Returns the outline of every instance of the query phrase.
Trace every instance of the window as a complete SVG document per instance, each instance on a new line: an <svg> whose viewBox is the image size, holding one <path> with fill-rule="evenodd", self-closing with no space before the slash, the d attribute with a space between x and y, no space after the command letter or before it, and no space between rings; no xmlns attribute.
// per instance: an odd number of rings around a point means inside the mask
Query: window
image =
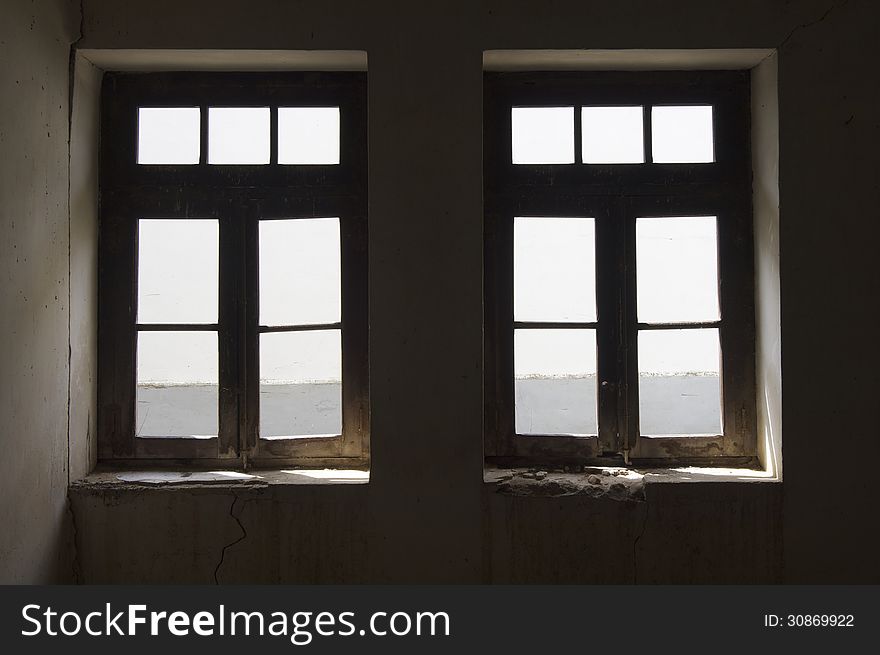
<svg viewBox="0 0 880 655"><path fill-rule="evenodd" d="M742 465L756 461L754 300L748 73L740 71L640 72L485 73L484 123L485 453L489 462L509 464L547 462L667 464L673 463Z"/></svg>
<svg viewBox="0 0 880 655"><path fill-rule="evenodd" d="M364 73L114 73L105 75L102 90L99 257L99 456L103 461L248 466L296 464L363 466L367 462L369 446L366 183L366 82Z"/></svg>

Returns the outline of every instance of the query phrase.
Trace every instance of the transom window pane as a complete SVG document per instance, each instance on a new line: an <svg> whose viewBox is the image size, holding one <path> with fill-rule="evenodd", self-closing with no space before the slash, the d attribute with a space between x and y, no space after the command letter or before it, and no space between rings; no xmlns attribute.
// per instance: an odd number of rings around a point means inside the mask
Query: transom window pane
<svg viewBox="0 0 880 655"><path fill-rule="evenodd" d="M278 164L340 164L340 112L338 107L279 107L278 112Z"/></svg>
<svg viewBox="0 0 880 655"><path fill-rule="evenodd" d="M719 320L717 240L716 217L652 217L637 219L637 245L638 319L643 322L694 322Z"/></svg>
<svg viewBox="0 0 880 655"><path fill-rule="evenodd" d="M270 109L266 107L209 107L208 141L208 164L268 164L270 160Z"/></svg>
<svg viewBox="0 0 880 655"><path fill-rule="evenodd" d="M590 322L596 320L595 261L595 222L593 218L517 217L514 221L514 318L518 321L571 321Z"/></svg>
<svg viewBox="0 0 880 655"><path fill-rule="evenodd" d="M341 289L340 226L338 217L314 219L268 220L260 221L260 324L268 326L336 323L341 319Z"/></svg>
<svg viewBox="0 0 880 655"><path fill-rule="evenodd" d="M260 436L265 439L293 438L303 436L334 436L342 433L341 389L342 369L340 330L316 330L310 331L263 333L260 337Z"/></svg>
<svg viewBox="0 0 880 655"><path fill-rule="evenodd" d="M139 323L217 323L218 309L219 228L217 219L141 219L138 223L138 304L137 315Z"/></svg>
<svg viewBox="0 0 880 655"><path fill-rule="evenodd" d="M516 434L550 435L554 434L593 435L598 433L597 410L597 375L596 332L591 329L516 329L514 335L515 406Z"/></svg>
<svg viewBox="0 0 880 655"><path fill-rule="evenodd" d="M138 143L137 160L139 164L198 164L200 160L200 109L196 107L177 107L173 108L138 108Z"/></svg>
<svg viewBox="0 0 880 655"><path fill-rule="evenodd" d="M137 354L136 437L182 437L205 438L218 435L218 341L216 332L141 331L138 335Z"/></svg>
<svg viewBox="0 0 880 655"><path fill-rule="evenodd" d="M514 164L569 164L574 162L575 145L574 132L574 107L513 107L512 112L512 160Z"/></svg>
<svg viewBox="0 0 880 655"><path fill-rule="evenodd" d="M583 162L593 164L644 163L644 142L643 107L582 107L582 154Z"/></svg>
<svg viewBox="0 0 880 655"><path fill-rule="evenodd" d="M714 161L713 112L712 106L653 106L652 111L652 143L653 161L659 163L705 163Z"/></svg>
<svg viewBox="0 0 880 655"><path fill-rule="evenodd" d="M668 435L721 435L720 350L718 328L700 329L642 330L639 335L639 405L641 434L659 436Z"/></svg>

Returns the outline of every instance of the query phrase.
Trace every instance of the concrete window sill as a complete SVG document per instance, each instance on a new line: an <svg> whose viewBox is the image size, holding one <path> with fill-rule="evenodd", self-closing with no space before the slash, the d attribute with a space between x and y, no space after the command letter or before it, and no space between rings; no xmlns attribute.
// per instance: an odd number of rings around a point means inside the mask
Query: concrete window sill
<svg viewBox="0 0 880 655"><path fill-rule="evenodd" d="M484 471L484 483L500 494L516 496L554 497L579 495L625 501L645 501L646 487L657 485L716 482L753 483L780 482L777 478L762 470L690 467L645 470L608 467L589 467L582 472L568 473L521 468L491 468Z"/></svg>
<svg viewBox="0 0 880 655"><path fill-rule="evenodd" d="M302 469L285 469L283 470L259 470L246 472L233 470L200 471L102 471L93 473L80 480L71 483L71 489L93 489L121 490L140 488L191 488L195 487L247 489L280 486L312 486L361 485L369 483L369 472L357 470L325 469L320 470Z"/></svg>

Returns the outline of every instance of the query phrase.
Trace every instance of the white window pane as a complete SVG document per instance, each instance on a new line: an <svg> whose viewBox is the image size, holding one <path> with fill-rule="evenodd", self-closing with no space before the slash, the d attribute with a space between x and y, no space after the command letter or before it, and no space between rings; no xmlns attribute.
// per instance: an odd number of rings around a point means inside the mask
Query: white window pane
<svg viewBox="0 0 880 655"><path fill-rule="evenodd" d="M652 111L652 143L653 161L659 163L702 163L714 161L714 147L712 117L713 113L712 106L653 106Z"/></svg>
<svg viewBox="0 0 880 655"><path fill-rule="evenodd" d="M210 164L268 164L270 160L270 109L266 107L251 108L233 107L210 107L209 112L208 139L208 160Z"/></svg>
<svg viewBox="0 0 880 655"><path fill-rule="evenodd" d="M269 326L332 323L340 321L341 311L340 225L338 217L314 219L266 220L260 222L260 324Z"/></svg>
<svg viewBox="0 0 880 655"><path fill-rule="evenodd" d="M218 345L216 332L142 332L138 334L137 356L136 435L140 437L205 437L216 436L218 432Z"/></svg>
<svg viewBox="0 0 880 655"><path fill-rule="evenodd" d="M341 330L322 330L315 331L266 333L260 335L260 434L262 438L289 438L301 436L330 436L342 434L341 390Z"/></svg>
<svg viewBox="0 0 880 655"><path fill-rule="evenodd" d="M578 321L587 322L596 320L595 261L595 222L593 218L550 218L516 217L514 221L514 318L518 321Z"/></svg>
<svg viewBox="0 0 880 655"><path fill-rule="evenodd" d="M515 402L516 434L548 434L594 435L598 433L596 374L597 370L595 330L568 329L517 329L514 334Z"/></svg>
<svg viewBox="0 0 880 655"><path fill-rule="evenodd" d="M647 330L639 332L639 401L641 434L658 436L669 435L721 434L721 400L719 331L713 328L707 329L664 330Z"/></svg>
<svg viewBox="0 0 880 655"><path fill-rule="evenodd" d="M139 164L198 164L200 157L200 108L138 108L138 152L137 156Z"/></svg>
<svg viewBox="0 0 880 655"><path fill-rule="evenodd" d="M637 219L637 287L638 319L643 322L692 322L717 320L719 316L718 287L717 232L715 217L653 217Z"/></svg>
<svg viewBox="0 0 880 655"><path fill-rule="evenodd" d="M643 108L639 107L582 107L582 150L584 163L598 164L607 163L644 163L644 141Z"/></svg>
<svg viewBox="0 0 880 655"><path fill-rule="evenodd" d="M574 107L538 107L534 108L514 107L512 111L512 160L514 164L552 164L556 163L567 164L574 162Z"/></svg>
<svg viewBox="0 0 880 655"><path fill-rule="evenodd" d="M138 322L143 323L216 323L218 314L219 227L217 219L141 219L138 223Z"/></svg>
<svg viewBox="0 0 880 655"><path fill-rule="evenodd" d="M278 112L278 164L338 164L340 160L340 112L338 107L279 107Z"/></svg>

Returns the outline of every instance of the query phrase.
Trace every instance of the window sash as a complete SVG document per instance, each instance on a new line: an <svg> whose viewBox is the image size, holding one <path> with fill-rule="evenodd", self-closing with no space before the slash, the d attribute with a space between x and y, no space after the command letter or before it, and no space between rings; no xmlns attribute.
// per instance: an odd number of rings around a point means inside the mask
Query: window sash
<svg viewBox="0 0 880 655"><path fill-rule="evenodd" d="M617 452L643 463L700 462L748 463L756 456L754 296L750 172L748 72L690 73L485 73L484 140L484 261L485 265L484 428L486 457L499 463L557 460L601 463L617 460ZM596 218L598 379L599 437L594 439L514 434L513 316L513 219L517 216L590 216ZM710 436L656 437L639 435L638 404L638 325L635 309L635 224L638 217L712 215L717 217L721 319L710 326L719 328L722 353L722 405L723 434ZM650 164L650 106L660 104L710 104L714 105L716 162L700 164ZM580 164L579 106L644 104L646 164ZM512 106L575 106L575 142L578 153L575 164L513 164L510 155Z"/></svg>
<svg viewBox="0 0 880 655"><path fill-rule="evenodd" d="M367 360L366 89L364 73L155 73L143 74L107 73L102 88L101 203L99 237L99 459L119 464L152 462L195 466L251 462L268 464L340 462L359 466L368 457L369 409ZM263 217L307 218L336 215L340 219L342 258L343 435L320 442L300 439L268 449L258 437L259 378L257 369L259 340L257 304L246 299L257 298L258 221ZM139 218L192 218L196 217L220 219L219 317L217 325L219 353L219 436L211 439L135 438L136 331L170 326L137 326L137 222ZM207 106L340 106L340 164L314 165L207 165ZM138 106L202 106L201 162L193 166L136 164ZM277 161L277 110L272 111L272 162ZM194 325L182 329L205 329Z"/></svg>

